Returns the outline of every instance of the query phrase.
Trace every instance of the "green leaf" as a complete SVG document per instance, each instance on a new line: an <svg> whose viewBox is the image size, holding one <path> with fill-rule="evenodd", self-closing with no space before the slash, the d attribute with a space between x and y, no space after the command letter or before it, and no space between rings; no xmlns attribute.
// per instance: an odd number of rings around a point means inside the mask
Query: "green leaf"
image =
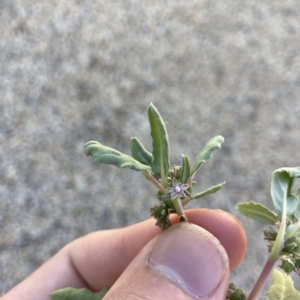
<svg viewBox="0 0 300 300"><path fill-rule="evenodd" d="M170 220L169 217L170 214L176 213L174 202L171 200L167 200L163 202L158 206L156 205L151 207L150 210L150 214L157 220L156 225L160 227L160 228L164 230L171 226Z"/></svg>
<svg viewBox="0 0 300 300"><path fill-rule="evenodd" d="M299 219L300 219L300 201L299 201L298 205L294 213L296 218ZM298 189L297 192L297 197L300 199L300 189Z"/></svg>
<svg viewBox="0 0 300 300"><path fill-rule="evenodd" d="M300 294L294 287L294 285L292 279L285 273L274 268L272 277L273 277L271 286L268 290L266 294L271 300L299 300L300 298Z"/></svg>
<svg viewBox="0 0 300 300"><path fill-rule="evenodd" d="M146 172L151 173L151 168L139 162L130 156L122 153L112 148L107 147L95 141L90 141L84 145L84 153L88 156L93 156L94 161L101 163L114 165L120 168L129 168L138 171Z"/></svg>
<svg viewBox="0 0 300 300"><path fill-rule="evenodd" d="M292 224L291 224L287 226L286 231L284 238L284 240L288 239L290 237L294 237L292 236L299 237L300 237L300 221L297 222Z"/></svg>
<svg viewBox="0 0 300 300"><path fill-rule="evenodd" d="M291 194L287 197L287 216L288 216L295 212L299 203L299 199L298 196Z"/></svg>
<svg viewBox="0 0 300 300"><path fill-rule="evenodd" d="M232 295L231 293L229 300L245 300L247 299L245 295L241 294L243 295L241 295L238 290L236 293L235 291Z"/></svg>
<svg viewBox="0 0 300 300"><path fill-rule="evenodd" d="M228 289L227 298L225 299L232 300L246 300L247 298L247 297L244 290L236 287L234 283L231 282L229 285Z"/></svg>
<svg viewBox="0 0 300 300"><path fill-rule="evenodd" d="M295 168L281 168L276 170L272 173L271 180L270 188L273 204L277 214L281 216L284 202L286 202L286 214L287 216L291 214L296 210L299 203L299 197L291 194L291 189L295 178L300 178L300 167Z"/></svg>
<svg viewBox="0 0 300 300"><path fill-rule="evenodd" d="M196 173L194 172L198 171L203 164L204 163L212 157L212 153L217 149L221 148L221 144L224 142L224 138L221 136L216 136L209 141L201 151L196 158L195 162L192 168L190 175L191 177Z"/></svg>
<svg viewBox="0 0 300 300"><path fill-rule="evenodd" d="M135 137L132 137L130 141L130 145L131 153L132 157L141 163L145 165L151 166L152 160L153 157L151 153L147 151L140 141Z"/></svg>
<svg viewBox="0 0 300 300"><path fill-rule="evenodd" d="M100 292L96 293L84 288L82 289L69 288L65 288L56 291L51 294L50 295L50 299L53 300L100 300L104 297L108 290L107 288L103 288Z"/></svg>
<svg viewBox="0 0 300 300"><path fill-rule="evenodd" d="M223 182L219 184L211 187L199 193L197 193L193 195L193 199L198 199L207 195L217 192L219 190L224 186L226 182Z"/></svg>
<svg viewBox="0 0 300 300"><path fill-rule="evenodd" d="M159 178L164 178L169 171L170 165L170 157L169 142L165 124L164 123L162 118L157 110L152 103L151 103L148 109L148 115L151 131L153 149L152 153L153 157L152 162L152 169L155 175Z"/></svg>
<svg viewBox="0 0 300 300"><path fill-rule="evenodd" d="M182 155L182 161L181 174L180 179L179 181L184 184L186 184L187 183L190 176L190 165L188 157L184 155Z"/></svg>
<svg viewBox="0 0 300 300"><path fill-rule="evenodd" d="M288 173L284 172L273 171L271 178L271 187L270 187L273 204L276 211L279 215L282 215L282 211L283 203L284 202L286 201L288 185L289 185L289 177Z"/></svg>
<svg viewBox="0 0 300 300"><path fill-rule="evenodd" d="M183 208L185 206L194 199L198 199L210 194L214 193L221 189L225 184L227 182L224 182L217 185L211 187L199 193L192 195L192 198L186 199L182 201Z"/></svg>
<svg viewBox="0 0 300 300"><path fill-rule="evenodd" d="M263 224L267 224L274 225L278 220L278 215L273 212L266 207L259 203L256 203L252 201L244 203L239 203L236 205L236 209L241 213L246 216L257 220Z"/></svg>

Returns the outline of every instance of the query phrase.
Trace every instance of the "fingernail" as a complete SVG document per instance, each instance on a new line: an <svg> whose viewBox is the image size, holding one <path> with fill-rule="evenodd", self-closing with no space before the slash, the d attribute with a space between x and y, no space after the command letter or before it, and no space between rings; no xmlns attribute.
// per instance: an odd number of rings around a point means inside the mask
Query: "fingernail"
<svg viewBox="0 0 300 300"><path fill-rule="evenodd" d="M215 237L205 230L196 225L184 222L172 226L160 235L150 255L148 263L153 270L172 282L182 290L190 295L194 299L202 299L210 296L217 288L221 282L228 268L228 258L226 252L220 243Z"/></svg>

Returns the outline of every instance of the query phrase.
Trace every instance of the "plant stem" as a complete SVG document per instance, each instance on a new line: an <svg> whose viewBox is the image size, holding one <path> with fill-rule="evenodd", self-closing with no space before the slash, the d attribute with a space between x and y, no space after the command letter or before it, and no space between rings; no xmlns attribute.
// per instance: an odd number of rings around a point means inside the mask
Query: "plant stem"
<svg viewBox="0 0 300 300"><path fill-rule="evenodd" d="M165 189L161 183L151 174L145 172L145 173L143 172L144 175L159 189L163 194L167 194L166 190Z"/></svg>
<svg viewBox="0 0 300 300"><path fill-rule="evenodd" d="M247 299L248 300L256 300L262 291L271 272L277 260L271 257L270 256L265 264L263 269L252 290Z"/></svg>
<svg viewBox="0 0 300 300"><path fill-rule="evenodd" d="M183 222L188 221L186 216L184 212L184 211L180 198L180 196L178 196L178 197L173 200L172 200L177 214L178 214L180 222Z"/></svg>
<svg viewBox="0 0 300 300"><path fill-rule="evenodd" d="M283 201L283 205L281 221L276 239L275 240L270 253L270 257L277 260L281 250L283 248L284 244L284 239L286 231L286 201Z"/></svg>
<svg viewBox="0 0 300 300"><path fill-rule="evenodd" d="M248 298L248 300L256 300L257 298L260 294L274 266L274 265L278 259L280 252L284 245L284 239L286 232L286 222L287 218L286 214L287 210L286 205L287 207L287 200L285 196L282 202L282 210L281 221L278 232L267 261L263 269Z"/></svg>
<svg viewBox="0 0 300 300"><path fill-rule="evenodd" d="M278 233L273 245L267 261L263 269L252 290L247 300L255 300L260 294L274 266L274 265L278 259L281 250L284 244L284 238L286 230L286 200L284 200L283 203L282 215L281 222Z"/></svg>

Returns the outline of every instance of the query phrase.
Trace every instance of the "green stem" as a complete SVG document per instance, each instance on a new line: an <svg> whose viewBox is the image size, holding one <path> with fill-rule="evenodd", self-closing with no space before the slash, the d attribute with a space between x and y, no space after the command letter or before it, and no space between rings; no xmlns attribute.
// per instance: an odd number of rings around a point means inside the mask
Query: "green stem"
<svg viewBox="0 0 300 300"><path fill-rule="evenodd" d="M153 175L146 172L143 172L144 175L159 189L163 194L167 194L167 193L164 187L163 186Z"/></svg>
<svg viewBox="0 0 300 300"><path fill-rule="evenodd" d="M184 211L180 198L180 196L179 196L171 201L173 202L177 215L178 214L180 221L181 222L183 222L188 221L186 216L184 212Z"/></svg>
<svg viewBox="0 0 300 300"><path fill-rule="evenodd" d="M284 245L284 238L286 231L286 198L283 202L282 213L281 221L277 236L275 240L270 253L267 261L263 269L252 290L247 300L256 300L262 291L271 272L274 266L274 265L278 259L280 252Z"/></svg>
<svg viewBox="0 0 300 300"><path fill-rule="evenodd" d="M278 259L280 252L284 245L284 238L286 231L286 201L284 201L283 204L282 214L281 221L277 236L272 247L272 249L269 257L276 260Z"/></svg>

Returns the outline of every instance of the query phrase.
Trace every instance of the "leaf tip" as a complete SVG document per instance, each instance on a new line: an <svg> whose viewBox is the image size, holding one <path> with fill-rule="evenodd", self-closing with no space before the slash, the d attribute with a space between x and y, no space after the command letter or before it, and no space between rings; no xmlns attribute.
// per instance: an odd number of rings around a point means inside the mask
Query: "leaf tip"
<svg viewBox="0 0 300 300"><path fill-rule="evenodd" d="M90 156L92 155L91 150L91 146L99 142L94 141L90 141L84 144L84 146L83 151L84 149L84 153L86 156Z"/></svg>

